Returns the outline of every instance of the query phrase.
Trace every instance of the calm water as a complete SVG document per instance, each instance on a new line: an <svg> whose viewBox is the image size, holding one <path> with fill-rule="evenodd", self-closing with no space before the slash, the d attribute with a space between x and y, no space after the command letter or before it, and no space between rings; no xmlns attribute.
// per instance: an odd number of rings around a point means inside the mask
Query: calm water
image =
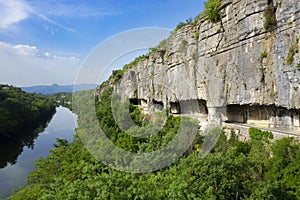
<svg viewBox="0 0 300 200"><path fill-rule="evenodd" d="M73 140L73 136L75 132L76 122L77 116L68 109L63 107L58 107L55 114L43 132L39 133L36 139L32 139L32 141L23 145L17 145L21 142L18 141L14 141L14 144L9 144L1 146L0 155L0 161L2 164L5 163L4 168L0 169L0 198L9 196L11 190L15 190L24 185L27 177L31 171L35 168L33 163L40 157L47 157L49 154L49 150L53 148L52 144L56 142L56 138L67 139L69 142ZM10 156L13 158L8 158ZM16 154L16 150L18 153Z"/></svg>

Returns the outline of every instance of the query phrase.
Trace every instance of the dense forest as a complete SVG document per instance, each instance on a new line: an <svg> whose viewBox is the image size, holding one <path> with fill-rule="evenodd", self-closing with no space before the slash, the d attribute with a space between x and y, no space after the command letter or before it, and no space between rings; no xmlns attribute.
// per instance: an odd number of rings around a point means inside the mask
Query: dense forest
<svg viewBox="0 0 300 200"><path fill-rule="evenodd" d="M52 116L55 112L55 107L58 105L48 97L43 95L33 94L27 93L23 91L19 88L7 85L0 85L0 141L9 139L14 137L25 132L33 127L36 129L40 127L41 124L50 120Z"/></svg>
<svg viewBox="0 0 300 200"><path fill-rule="evenodd" d="M28 178L26 186L8 199L300 199L300 147L299 142L292 138L285 138L273 141L271 133L253 128L249 129L250 141L239 141L233 131L228 139L222 129L217 127L213 128L208 134L221 134L216 145L207 156L201 157L201 146L205 137L197 133L192 145L177 161L166 167L149 173L129 173L116 170L96 160L85 147L81 139L85 135L89 134L85 124L89 123L91 113L87 111L79 114L79 127L73 142L68 145L67 141L58 139L54 149L49 157L45 159L39 159L36 163L36 168ZM108 88L103 92L96 106L97 116L100 124L106 135L112 142L128 151L137 152L148 152L156 150L169 143L176 135L182 117L167 116L163 127L156 136L148 138L138 138L127 134L130 130L124 132L117 126L113 116L112 110L121 110L129 106L131 118L141 126L149 126L144 119L148 117L141 113L137 107L125 103L116 107L111 107L112 89ZM83 92L79 95L80 101L75 106L85 105L93 92ZM125 158L124 158L124 162L134 162ZM192 119L187 119L190 123L194 123ZM98 146L100 152L102 147ZM92 141L96 143L101 141Z"/></svg>

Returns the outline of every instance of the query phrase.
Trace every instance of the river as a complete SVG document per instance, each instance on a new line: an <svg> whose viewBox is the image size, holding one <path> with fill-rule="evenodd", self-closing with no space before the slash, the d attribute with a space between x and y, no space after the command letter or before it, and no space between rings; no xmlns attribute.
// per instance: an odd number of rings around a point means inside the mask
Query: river
<svg viewBox="0 0 300 200"><path fill-rule="evenodd" d="M49 154L49 150L53 149L53 145L56 141L56 138L65 139L71 142L77 126L77 116L68 109L63 107L57 107L56 112L53 116L51 120L43 131L38 134L32 141L27 142L25 146L23 145L17 145L21 142L15 140L13 144L2 145L0 152L0 162L4 168L0 169L0 199L9 196L12 190L17 190L24 185L27 177L34 168L34 161L41 157L46 158Z"/></svg>

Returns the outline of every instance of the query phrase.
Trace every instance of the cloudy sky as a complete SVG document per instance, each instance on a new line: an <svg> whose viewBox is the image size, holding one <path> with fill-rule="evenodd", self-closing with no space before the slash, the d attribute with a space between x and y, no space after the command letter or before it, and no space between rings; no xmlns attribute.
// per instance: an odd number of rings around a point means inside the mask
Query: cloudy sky
<svg viewBox="0 0 300 200"><path fill-rule="evenodd" d="M147 27L158 27L170 29L174 29L180 21L184 21L188 18L197 16L203 10L204 0L92 0L50 0L46 1L42 0L0 0L0 83L4 83L19 86L23 86L58 83L59 84L72 84L81 65L89 54L98 44L115 35L131 29Z"/></svg>

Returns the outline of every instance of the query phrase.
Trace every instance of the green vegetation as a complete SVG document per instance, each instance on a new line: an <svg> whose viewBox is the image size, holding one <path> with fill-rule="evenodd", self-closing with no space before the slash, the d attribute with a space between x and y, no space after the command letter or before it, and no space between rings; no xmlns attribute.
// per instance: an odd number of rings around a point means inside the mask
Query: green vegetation
<svg viewBox="0 0 300 200"><path fill-rule="evenodd" d="M200 16L200 13L198 16L197 15L192 23L191 21L191 25L196 26L198 24Z"/></svg>
<svg viewBox="0 0 300 200"><path fill-rule="evenodd" d="M260 53L260 55L259 60L261 61L264 59L262 58L267 58L268 54L266 51L264 51Z"/></svg>
<svg viewBox="0 0 300 200"><path fill-rule="evenodd" d="M179 51L183 53L185 53L188 47L188 42L186 40L182 40L179 47Z"/></svg>
<svg viewBox="0 0 300 200"><path fill-rule="evenodd" d="M183 27L187 25L189 25L196 26L199 20L200 15L199 15L195 17L193 21L193 18L191 17L185 20L187 21L183 22L180 22L176 27L173 33L175 33Z"/></svg>
<svg viewBox="0 0 300 200"><path fill-rule="evenodd" d="M266 83L265 77L266 67L262 65L261 65L260 68L261 73L260 77L260 81L264 86Z"/></svg>
<svg viewBox="0 0 300 200"><path fill-rule="evenodd" d="M41 95L27 93L18 88L12 86L6 85L0 85L0 138L11 138L13 139L15 135L21 134L27 129L34 127L38 128L41 122L45 120L49 120L55 111L56 104L48 97Z"/></svg>
<svg viewBox="0 0 300 200"><path fill-rule="evenodd" d="M273 139L273 135L272 132L267 131L263 131L259 129L255 128L250 128L249 131L249 135L252 140L261 140L268 141L269 139Z"/></svg>
<svg viewBox="0 0 300 200"><path fill-rule="evenodd" d="M294 86L292 87L296 92L298 90L298 86Z"/></svg>
<svg viewBox="0 0 300 200"><path fill-rule="evenodd" d="M123 68L124 72L125 71L136 66L138 63L140 61L148 57L150 55L142 55L136 58L135 59L135 60L130 63L125 65Z"/></svg>
<svg viewBox="0 0 300 200"><path fill-rule="evenodd" d="M210 154L203 158L198 154L202 152L201 146L204 140L203 136L197 135L192 146L179 160L167 167L154 172L142 174L127 173L115 170L99 162L86 150L78 136L74 140L70 145L65 140L58 140L49 157L45 159L39 159L36 163L36 168L28 178L26 186L18 192L12 195L9 199L104 199L300 199L300 174L299 170L300 162L299 142L290 138L285 138L271 142L272 134L268 132L252 128L248 131L252 140L246 141L239 141L233 130L229 139L225 135L221 129L215 128L207 135L221 134ZM143 115L136 106L131 106L126 103L111 107L112 93L112 88L107 88L102 94L96 107L100 125L112 142L125 149L134 152L151 152L168 143L177 134L181 118L169 115L163 129L156 135L150 138L139 139L125 134L116 124L112 116L112 109L122 110L129 106L133 120L138 124L143 126L148 123L147 116ZM89 119L88 115L80 114L78 134L84 132ZM87 101L81 92L81 101ZM122 124L122 115L118 115L120 119ZM128 162L125 157L123 162Z"/></svg>
<svg viewBox="0 0 300 200"><path fill-rule="evenodd" d="M101 86L101 87L105 87L109 85L111 79L113 84L115 84L123 77L124 73L130 69L132 69L137 66L138 62L142 61L140 60L148 59L150 55L158 51L165 51L166 59L168 59L169 54L167 49L168 47L169 42L169 38L162 40L157 46L150 48L149 52L136 58L135 59L135 60L123 66L124 67L120 70L113 70L113 72L108 81L103 82ZM193 19L192 17L188 18L185 22L180 22L172 33L173 36L178 30L187 25L189 25L196 26L199 20L200 16L199 14L198 16ZM180 48L180 52L186 50L187 46L187 41L185 41L181 44ZM198 40L199 36L199 30L197 29L194 35L194 39Z"/></svg>
<svg viewBox="0 0 300 200"><path fill-rule="evenodd" d="M112 87L105 89L100 97L100 99L96 106L96 112L102 129L106 135L113 143L126 150L131 152L152 151L157 149L168 142L177 132L180 121L179 117L168 116L165 126L156 136L149 138L151 139L138 138L124 132L125 129L128 132L133 132L137 130L133 127L131 128L129 127L128 118L124 113L129 109L131 118L134 122L140 126L145 125L145 128L139 131L155 132L159 127L155 126L155 122L148 124L151 122L145 123L145 121L149 121L148 115L143 115L140 111L138 107L133 105L128 102L122 103L118 102L118 97L112 97ZM160 119L159 115L155 118ZM113 111L115 115L115 119L113 116ZM88 120L88 116L86 116L86 120ZM111 102L115 102L112 105Z"/></svg>
<svg viewBox="0 0 300 200"><path fill-rule="evenodd" d="M194 35L194 38L197 42L199 38L199 30L197 29Z"/></svg>
<svg viewBox="0 0 300 200"><path fill-rule="evenodd" d="M168 46L169 40L169 38L162 40L158 45L150 49L150 52L146 55L148 56L155 52L160 51L158 50L162 51L166 51Z"/></svg>
<svg viewBox="0 0 300 200"><path fill-rule="evenodd" d="M176 26L175 31L176 31L187 25L187 23L183 22L181 22Z"/></svg>
<svg viewBox="0 0 300 200"><path fill-rule="evenodd" d="M169 40L168 39L170 38L168 38L163 40L158 44L157 48L160 50L167 50L165 49L169 46L168 45Z"/></svg>
<svg viewBox="0 0 300 200"><path fill-rule="evenodd" d="M47 95L53 102L55 101L57 105L59 105L67 108L71 110L72 110L72 93L70 92L59 92L61 93L50 94L52 95Z"/></svg>
<svg viewBox="0 0 300 200"><path fill-rule="evenodd" d="M214 23L215 23L221 20L220 12L221 6L222 4L220 0L208 0L208 1L203 4L205 4L205 8L204 12L208 20L209 20Z"/></svg>
<svg viewBox="0 0 300 200"><path fill-rule="evenodd" d="M194 24L194 23L191 17L187 19L186 18L186 22L180 22L176 27L174 31L175 32L185 26L189 24ZM196 21L195 23L197 23Z"/></svg>
<svg viewBox="0 0 300 200"><path fill-rule="evenodd" d="M269 31L274 29L274 27L275 29L277 24L276 13L276 8L275 8L273 3L270 4L265 8L264 13L265 20L264 23L264 29Z"/></svg>
<svg viewBox="0 0 300 200"><path fill-rule="evenodd" d="M150 78L154 78L155 72L154 74L154 70L151 70L150 74L151 72L150 77Z"/></svg>
<svg viewBox="0 0 300 200"><path fill-rule="evenodd" d="M296 39L296 42L292 43L289 49L288 56L287 54L287 58L286 61L287 59L287 64L290 65L293 63L295 54L299 52L298 45L298 43L299 39Z"/></svg>
<svg viewBox="0 0 300 200"><path fill-rule="evenodd" d="M110 75L109 79L102 83L100 87L105 87L109 85L109 84L111 80L113 84L119 83L117 82L123 77L124 73L130 69L131 69L137 66L137 65L141 60L149 58L149 55L153 52L157 50L159 50L155 48L150 49L150 52L145 55L138 56L137 58L136 58L131 62L123 66L123 68L119 70L113 70L111 76Z"/></svg>
<svg viewBox="0 0 300 200"><path fill-rule="evenodd" d="M108 81L102 83L102 87L108 86L109 80L112 80L112 83L115 84L123 77L124 73L130 69L132 69L137 66L138 63L142 60L148 59L151 54L160 50L166 50L168 45L168 40L169 38L162 40L158 45L152 48L150 48L149 52L144 55L139 56L136 58L131 62L123 66L124 67L120 70L114 70L112 71L112 75L110 76Z"/></svg>
<svg viewBox="0 0 300 200"><path fill-rule="evenodd" d="M113 70L112 73L112 79L114 84L117 84L119 80L123 77L124 73L124 70Z"/></svg>
<svg viewBox="0 0 300 200"><path fill-rule="evenodd" d="M192 53L192 57L194 61L197 61L199 57L198 52L196 51Z"/></svg>
<svg viewBox="0 0 300 200"><path fill-rule="evenodd" d="M267 58L268 54L266 51L262 51L264 52L261 52L259 57L258 60L259 61L261 66L259 68L261 72L260 82L263 84L266 84L265 75L266 69L268 69L264 66L263 59L266 58Z"/></svg>
<svg viewBox="0 0 300 200"><path fill-rule="evenodd" d="M278 92L276 91L272 91L270 95L272 98L276 98L278 94Z"/></svg>

